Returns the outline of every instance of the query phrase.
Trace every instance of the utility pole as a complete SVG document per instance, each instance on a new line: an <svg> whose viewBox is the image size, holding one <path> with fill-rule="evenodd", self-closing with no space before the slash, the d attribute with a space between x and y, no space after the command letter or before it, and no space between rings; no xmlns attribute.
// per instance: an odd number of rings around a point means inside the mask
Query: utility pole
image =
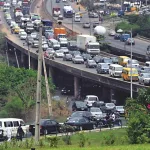
<svg viewBox="0 0 150 150"><path fill-rule="evenodd" d="M131 52L130 56L131 60L131 76L130 89L130 98L133 98L133 88L132 85L133 87L132 80L132 37L133 39L132 34L132 28L131 30Z"/></svg>
<svg viewBox="0 0 150 150"><path fill-rule="evenodd" d="M72 39L73 37L73 21L74 15L72 15Z"/></svg>
<svg viewBox="0 0 150 150"><path fill-rule="evenodd" d="M47 97L48 101L49 115L50 116L52 116L52 108L51 97L49 87L47 75L46 66L44 56L43 57L43 64L44 72L46 87Z"/></svg>
<svg viewBox="0 0 150 150"><path fill-rule="evenodd" d="M52 1L54 0L51 0L51 13L53 19L53 2Z"/></svg>
<svg viewBox="0 0 150 150"><path fill-rule="evenodd" d="M41 104L40 105L41 101L41 82L42 66L42 56L43 58L42 54L43 56L42 47L42 25L40 25L40 29L38 30L40 30L39 37L39 45L38 60L38 67L37 82L36 101L36 113L35 128L35 140L36 144L38 144L40 137L40 116L41 118L40 114L40 110Z"/></svg>
<svg viewBox="0 0 150 150"><path fill-rule="evenodd" d="M28 60L29 70L31 67L30 68L31 65L31 60L30 53L29 42L29 38L28 40Z"/></svg>

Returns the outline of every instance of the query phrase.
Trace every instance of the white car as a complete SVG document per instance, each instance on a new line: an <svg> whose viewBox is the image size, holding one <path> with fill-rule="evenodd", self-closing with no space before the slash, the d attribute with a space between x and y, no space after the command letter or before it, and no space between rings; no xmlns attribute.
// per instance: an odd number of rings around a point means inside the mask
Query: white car
<svg viewBox="0 0 150 150"><path fill-rule="evenodd" d="M67 2L67 0L62 0L62 2Z"/></svg>
<svg viewBox="0 0 150 150"><path fill-rule="evenodd" d="M69 52L68 48L66 47L62 47L59 49L65 53Z"/></svg>
<svg viewBox="0 0 150 150"><path fill-rule="evenodd" d="M20 29L18 35L19 37L21 33L26 31L24 29Z"/></svg>
<svg viewBox="0 0 150 150"><path fill-rule="evenodd" d="M119 112L120 115L124 115L125 113L124 106L116 106L116 111Z"/></svg>
<svg viewBox="0 0 150 150"><path fill-rule="evenodd" d="M150 84L150 73L141 73L138 78L139 78L139 84L143 84L149 86Z"/></svg>
<svg viewBox="0 0 150 150"><path fill-rule="evenodd" d="M97 96L93 95L87 95L84 101L84 103L85 101L88 107L92 107L92 106L94 102L98 102L99 100Z"/></svg>
<svg viewBox="0 0 150 150"><path fill-rule="evenodd" d="M36 38L38 34L36 32L32 32L34 33L31 33L31 36L34 40Z"/></svg>
<svg viewBox="0 0 150 150"><path fill-rule="evenodd" d="M63 58L64 54L65 53L61 50L57 50L57 52L56 50L54 54L56 58Z"/></svg>
<svg viewBox="0 0 150 150"><path fill-rule="evenodd" d="M25 40L27 37L27 33L25 32L21 32L19 36L21 40Z"/></svg>
<svg viewBox="0 0 150 150"><path fill-rule="evenodd" d="M80 22L81 19L79 15L77 16L75 16L74 19L75 22Z"/></svg>
<svg viewBox="0 0 150 150"><path fill-rule="evenodd" d="M103 114L101 110L99 109L101 108L96 107L92 107L88 110L93 114L91 115L97 119L103 118Z"/></svg>

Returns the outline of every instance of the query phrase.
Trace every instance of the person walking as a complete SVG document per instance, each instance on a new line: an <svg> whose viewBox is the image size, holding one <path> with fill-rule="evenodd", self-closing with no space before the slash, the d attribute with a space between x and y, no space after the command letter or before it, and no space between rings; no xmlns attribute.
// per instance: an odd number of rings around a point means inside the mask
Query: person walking
<svg viewBox="0 0 150 150"><path fill-rule="evenodd" d="M18 139L22 141L22 137L24 136L24 132L21 126L21 124L20 124L17 130L17 135Z"/></svg>
<svg viewBox="0 0 150 150"><path fill-rule="evenodd" d="M7 141L11 141L12 131L10 125L8 125L7 130Z"/></svg>

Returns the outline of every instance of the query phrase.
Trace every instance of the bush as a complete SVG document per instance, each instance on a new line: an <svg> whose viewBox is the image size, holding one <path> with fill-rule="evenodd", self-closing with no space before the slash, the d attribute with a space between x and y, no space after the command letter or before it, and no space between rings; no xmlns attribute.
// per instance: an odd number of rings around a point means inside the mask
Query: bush
<svg viewBox="0 0 150 150"><path fill-rule="evenodd" d="M109 134L111 135L105 136L104 135L103 144L108 145L113 145L115 142L115 138L114 134Z"/></svg>
<svg viewBox="0 0 150 150"><path fill-rule="evenodd" d="M71 136L67 135L65 136L63 136L62 139L66 145L71 145L72 144L71 140Z"/></svg>
<svg viewBox="0 0 150 150"><path fill-rule="evenodd" d="M85 146L86 138L84 134L85 133L79 133L79 147L84 147Z"/></svg>
<svg viewBox="0 0 150 150"><path fill-rule="evenodd" d="M58 145L59 138L57 137L51 137L49 138L50 137L47 138L50 144L50 147L55 147L55 149Z"/></svg>

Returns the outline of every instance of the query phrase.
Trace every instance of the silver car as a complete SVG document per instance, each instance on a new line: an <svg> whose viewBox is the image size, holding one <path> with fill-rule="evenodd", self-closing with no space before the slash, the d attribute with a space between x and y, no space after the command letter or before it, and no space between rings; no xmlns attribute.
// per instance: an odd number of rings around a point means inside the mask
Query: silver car
<svg viewBox="0 0 150 150"><path fill-rule="evenodd" d="M150 85L150 73L141 73L139 76L139 84Z"/></svg>
<svg viewBox="0 0 150 150"><path fill-rule="evenodd" d="M72 58L72 62L75 64L84 64L84 59L81 57L83 56L77 55L76 56Z"/></svg>
<svg viewBox="0 0 150 150"><path fill-rule="evenodd" d="M90 23L86 22L88 23L84 23L83 25L83 28L90 28Z"/></svg>

